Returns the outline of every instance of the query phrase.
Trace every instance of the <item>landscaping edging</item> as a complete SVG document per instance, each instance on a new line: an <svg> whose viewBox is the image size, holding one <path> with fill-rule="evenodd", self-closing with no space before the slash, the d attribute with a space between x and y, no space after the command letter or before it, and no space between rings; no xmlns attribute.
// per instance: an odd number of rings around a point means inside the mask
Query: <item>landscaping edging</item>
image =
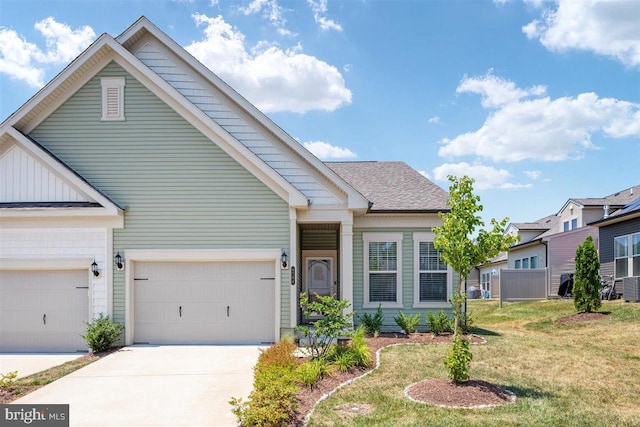
<svg viewBox="0 0 640 427"><path fill-rule="evenodd" d="M381 351L387 348L404 345L428 345L428 343L395 343L379 348L376 352L376 363L373 368L361 375L348 380L340 384L330 391L321 396L316 402L308 413L303 417L303 426L308 426L310 419L318 405L325 400L332 396L338 391L344 387L353 383L369 375L375 371L380 367L380 359ZM471 334L470 336L478 338L482 341L478 343L470 343L473 345L479 345L487 343L486 339L475 334ZM435 343L438 344L445 344L443 343Z"/></svg>

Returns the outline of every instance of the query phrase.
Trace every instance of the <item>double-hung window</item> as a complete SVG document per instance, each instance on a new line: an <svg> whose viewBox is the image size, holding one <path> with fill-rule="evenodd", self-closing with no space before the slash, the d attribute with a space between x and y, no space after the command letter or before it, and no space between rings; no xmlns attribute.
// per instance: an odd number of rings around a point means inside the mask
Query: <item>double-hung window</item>
<svg viewBox="0 0 640 427"><path fill-rule="evenodd" d="M402 233L363 233L364 255L364 281L365 287L364 306L368 308L377 308L381 303L383 307L402 307Z"/></svg>
<svg viewBox="0 0 640 427"><path fill-rule="evenodd" d="M630 276L640 276L640 233L629 235L614 238L614 251L615 277L620 278Z"/></svg>
<svg viewBox="0 0 640 427"><path fill-rule="evenodd" d="M435 248L433 241L434 236L433 233L414 233L414 307L441 306L445 306L450 296L449 291L451 287L451 272L447 265L441 257L441 252Z"/></svg>

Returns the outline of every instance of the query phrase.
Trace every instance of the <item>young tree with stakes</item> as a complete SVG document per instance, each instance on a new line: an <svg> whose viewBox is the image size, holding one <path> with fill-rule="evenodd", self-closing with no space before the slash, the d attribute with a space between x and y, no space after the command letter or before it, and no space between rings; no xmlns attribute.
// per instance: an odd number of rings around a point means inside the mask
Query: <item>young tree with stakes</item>
<svg viewBox="0 0 640 427"><path fill-rule="evenodd" d="M434 227L433 231L436 235L433 246L440 251L442 259L458 274L457 286L450 301L453 310L454 320L454 342L445 361L445 365L450 377L454 382L458 383L469 379L469 365L472 356L469 348L468 341L461 339L461 331L460 324L463 306L466 301L466 294L462 289L462 283L474 267L485 263L489 260L508 248L518 240L516 236L503 234L505 227L508 222L508 217L499 222L491 218L491 231L484 230L484 223L479 213L484 209L480 202L480 197L473 193L473 184L474 180L466 176L459 178L448 176L451 185L449 191L450 197L447 203L450 208L450 212L438 214L444 223L441 227Z"/></svg>

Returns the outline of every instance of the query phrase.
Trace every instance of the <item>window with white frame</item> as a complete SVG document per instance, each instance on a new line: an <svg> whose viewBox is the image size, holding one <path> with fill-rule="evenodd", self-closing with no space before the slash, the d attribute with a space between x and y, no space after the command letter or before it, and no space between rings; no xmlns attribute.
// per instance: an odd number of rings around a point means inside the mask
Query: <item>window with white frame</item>
<svg viewBox="0 0 640 427"><path fill-rule="evenodd" d="M364 269L365 275L364 280L365 288L364 303L365 307L378 307L379 303L384 307L402 307L402 233L363 233L364 255Z"/></svg>
<svg viewBox="0 0 640 427"><path fill-rule="evenodd" d="M640 276L640 233L639 233L629 235L616 237L614 240L614 251L615 277L620 278L630 276Z"/></svg>
<svg viewBox="0 0 640 427"><path fill-rule="evenodd" d="M101 77L102 99L102 121L125 121L124 106L124 97L125 77Z"/></svg>
<svg viewBox="0 0 640 427"><path fill-rule="evenodd" d="M577 218L573 218L571 221L571 229L573 230L578 228L578 222Z"/></svg>
<svg viewBox="0 0 640 427"><path fill-rule="evenodd" d="M522 268L525 269L529 269L529 258L523 258L522 261Z"/></svg>
<svg viewBox="0 0 640 427"><path fill-rule="evenodd" d="M433 241L435 234L428 232L423 233L414 233L414 307L429 306L435 306L446 305L449 297L450 281L452 276L450 270L441 255L441 251L435 248Z"/></svg>
<svg viewBox="0 0 640 427"><path fill-rule="evenodd" d="M532 256L530 259L530 268L533 269L537 269L538 267L538 256Z"/></svg>
<svg viewBox="0 0 640 427"><path fill-rule="evenodd" d="M514 268L516 269L520 269L521 267L521 260L517 259L519 260L515 260L515 263Z"/></svg>
<svg viewBox="0 0 640 427"><path fill-rule="evenodd" d="M488 272L486 273L482 273L481 276L481 289L485 291L490 291L491 279L491 274L492 273Z"/></svg>

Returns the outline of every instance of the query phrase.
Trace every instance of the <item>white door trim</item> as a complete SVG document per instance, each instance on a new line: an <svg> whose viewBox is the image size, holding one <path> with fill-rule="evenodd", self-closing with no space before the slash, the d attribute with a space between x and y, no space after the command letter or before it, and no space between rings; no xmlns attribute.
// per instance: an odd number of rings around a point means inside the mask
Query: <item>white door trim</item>
<svg viewBox="0 0 640 427"><path fill-rule="evenodd" d="M125 345L132 345L134 338L134 301L133 286L135 270L135 262L146 261L162 261L173 262L177 261L190 262L259 261L272 261L274 265L275 287L274 298L275 320L274 329L277 343L280 338L281 306L280 302L281 290L280 258L281 249L193 249L133 250L124 250L125 266Z"/></svg>

